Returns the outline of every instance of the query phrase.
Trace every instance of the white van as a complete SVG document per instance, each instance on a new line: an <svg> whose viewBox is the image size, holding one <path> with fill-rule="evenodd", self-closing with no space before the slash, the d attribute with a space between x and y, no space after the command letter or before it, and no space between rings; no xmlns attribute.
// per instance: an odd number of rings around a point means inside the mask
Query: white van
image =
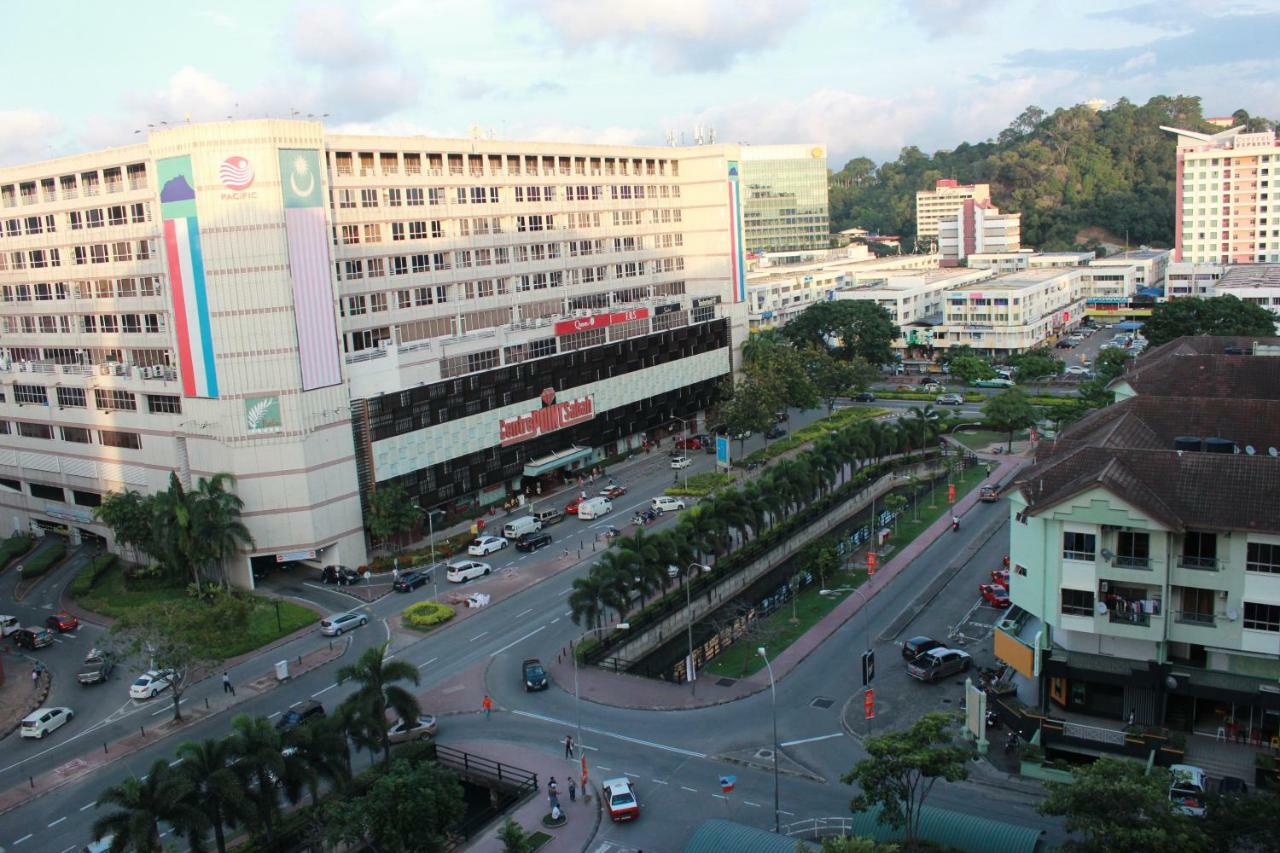
<svg viewBox="0 0 1280 853"><path fill-rule="evenodd" d="M587 520L594 519L607 514L612 511L613 507L612 502L609 498L603 497L594 497L581 502L578 506L578 510L577 514L580 519Z"/></svg>
<svg viewBox="0 0 1280 853"><path fill-rule="evenodd" d="M542 530L542 522L532 516L523 516L507 522L503 527L503 536L509 540L517 540L524 534L536 532Z"/></svg>
<svg viewBox="0 0 1280 853"><path fill-rule="evenodd" d="M6 637L18 630L21 626L19 619L17 617L9 615L0 615L0 637Z"/></svg>

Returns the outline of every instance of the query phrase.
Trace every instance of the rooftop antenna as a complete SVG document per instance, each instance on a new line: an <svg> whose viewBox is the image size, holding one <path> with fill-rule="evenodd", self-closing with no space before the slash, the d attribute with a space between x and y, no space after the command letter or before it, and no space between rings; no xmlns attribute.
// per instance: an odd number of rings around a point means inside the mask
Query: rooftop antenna
<svg viewBox="0 0 1280 853"><path fill-rule="evenodd" d="M708 144L714 144L716 139L716 130L712 127L708 127Z"/></svg>
<svg viewBox="0 0 1280 853"><path fill-rule="evenodd" d="M665 136L666 144L671 147L674 147L676 143L676 135L674 129L666 129Z"/></svg>

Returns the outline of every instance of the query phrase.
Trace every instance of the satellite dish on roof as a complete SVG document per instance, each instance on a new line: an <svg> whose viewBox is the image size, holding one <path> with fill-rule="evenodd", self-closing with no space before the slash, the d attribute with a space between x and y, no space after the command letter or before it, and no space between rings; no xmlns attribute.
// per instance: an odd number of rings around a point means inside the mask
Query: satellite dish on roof
<svg viewBox="0 0 1280 853"><path fill-rule="evenodd" d="M1255 455L1256 451L1253 445L1247 445L1245 448L1245 453L1250 456Z"/></svg>
<svg viewBox="0 0 1280 853"><path fill-rule="evenodd" d="M1273 457L1280 456L1280 451L1277 451L1277 447L1272 446L1268 448L1268 454Z"/></svg>

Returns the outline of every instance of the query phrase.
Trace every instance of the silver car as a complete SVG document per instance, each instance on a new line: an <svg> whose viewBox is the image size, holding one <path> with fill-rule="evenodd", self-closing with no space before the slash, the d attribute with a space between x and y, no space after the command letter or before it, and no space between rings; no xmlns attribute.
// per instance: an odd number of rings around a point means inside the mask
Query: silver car
<svg viewBox="0 0 1280 853"><path fill-rule="evenodd" d="M354 612L343 613L330 615L321 621L321 633L326 636L339 636L348 630L363 626L368 622L367 616Z"/></svg>
<svg viewBox="0 0 1280 853"><path fill-rule="evenodd" d="M968 653L961 650L939 647L927 651L913 659L907 666L907 672L911 677L928 682L935 682L954 674L968 671L973 661Z"/></svg>

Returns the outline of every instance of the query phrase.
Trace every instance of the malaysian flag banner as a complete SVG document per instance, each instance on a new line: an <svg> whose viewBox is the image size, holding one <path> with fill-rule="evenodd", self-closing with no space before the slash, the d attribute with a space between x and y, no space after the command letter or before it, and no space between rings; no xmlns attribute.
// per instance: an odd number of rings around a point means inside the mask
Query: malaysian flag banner
<svg viewBox="0 0 1280 853"><path fill-rule="evenodd" d="M190 155L158 160L157 170L160 187L161 215L172 302L179 368L184 395L188 397L218 398L219 394L212 342L210 317Z"/></svg>
<svg viewBox="0 0 1280 853"><path fill-rule="evenodd" d="M279 149L279 159L300 365L303 391L335 385L341 381L337 330L330 271L329 232L326 222L319 152L313 149Z"/></svg>
<svg viewBox="0 0 1280 853"><path fill-rule="evenodd" d="M745 284L745 259L744 234L740 182L740 167L738 161L728 161L728 181L730 226L731 284L734 303L745 301L746 297Z"/></svg>

